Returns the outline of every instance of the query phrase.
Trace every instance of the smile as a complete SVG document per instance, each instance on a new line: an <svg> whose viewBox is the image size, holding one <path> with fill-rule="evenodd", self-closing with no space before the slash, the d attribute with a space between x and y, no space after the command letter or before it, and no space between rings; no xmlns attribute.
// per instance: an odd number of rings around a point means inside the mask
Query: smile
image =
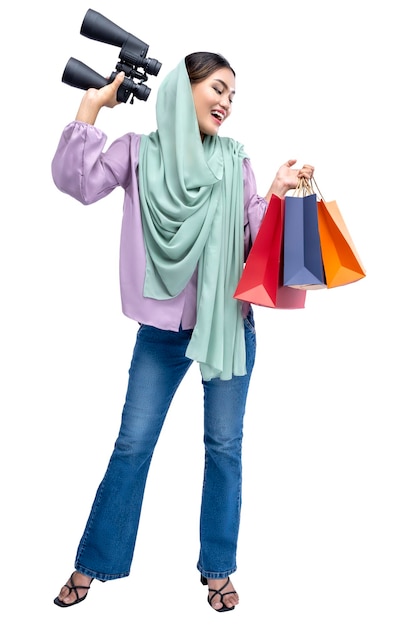
<svg viewBox="0 0 417 626"><path fill-rule="evenodd" d="M224 113L217 110L213 110L215 111L211 111L211 115L217 119L220 123L224 120L225 116L225 114Z"/></svg>

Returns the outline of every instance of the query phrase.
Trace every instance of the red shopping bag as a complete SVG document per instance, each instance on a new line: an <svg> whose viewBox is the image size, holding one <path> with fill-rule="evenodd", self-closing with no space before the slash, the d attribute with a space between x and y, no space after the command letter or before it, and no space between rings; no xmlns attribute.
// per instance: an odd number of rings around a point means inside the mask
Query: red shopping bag
<svg viewBox="0 0 417 626"><path fill-rule="evenodd" d="M277 196L272 195L258 233L254 241L233 298L263 306L280 309L299 309L305 306L306 293L282 285L282 252L284 217L284 201Z"/></svg>

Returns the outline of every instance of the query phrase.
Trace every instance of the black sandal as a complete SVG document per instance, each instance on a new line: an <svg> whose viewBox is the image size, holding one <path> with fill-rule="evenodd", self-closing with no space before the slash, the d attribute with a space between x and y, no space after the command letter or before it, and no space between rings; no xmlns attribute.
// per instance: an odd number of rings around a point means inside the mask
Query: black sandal
<svg viewBox="0 0 417 626"><path fill-rule="evenodd" d="M218 590L213 589L209 587L208 590L209 592L213 592L213 596L208 595L207 600L210 605L215 611L219 612L223 612L233 610L235 606L228 607L224 604L223 597L230 594L237 593L236 590L223 593L222 592L227 586L230 582L230 578L228 577L224 585ZM213 598L217 595L221 596L220 597L220 602L224 605L219 609L214 609L212 602L213 602ZM208 585L208 579L201 575L201 583L204 585Z"/></svg>
<svg viewBox="0 0 417 626"><path fill-rule="evenodd" d="M76 598L73 602L66 603L59 599L58 595L54 600L55 604L60 607L68 607L73 606L83 601L87 596L90 586L74 585L73 575L75 572L70 576L70 581L71 585L66 584L63 586L68 588L70 593L73 591L75 592ZM88 591L84 596L80 597L78 591L83 589Z"/></svg>

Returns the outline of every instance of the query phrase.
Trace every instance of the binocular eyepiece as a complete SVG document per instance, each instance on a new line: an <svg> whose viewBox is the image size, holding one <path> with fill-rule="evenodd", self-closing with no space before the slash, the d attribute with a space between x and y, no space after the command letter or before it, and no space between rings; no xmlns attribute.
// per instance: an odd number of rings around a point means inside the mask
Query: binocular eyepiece
<svg viewBox="0 0 417 626"><path fill-rule="evenodd" d="M117 101L126 102L132 95L131 104L135 97L141 100L147 100L150 93L150 88L143 84L148 78L147 74L157 75L161 67L161 63L155 59L146 58L149 46L135 36L124 30L96 11L89 9L85 16L80 29L80 34L93 40L120 47L119 59L115 70L108 80L80 61L71 57L64 70L62 77L62 82L74 87L86 90L91 87L100 88L112 82L119 71L125 72L125 78L117 93Z"/></svg>

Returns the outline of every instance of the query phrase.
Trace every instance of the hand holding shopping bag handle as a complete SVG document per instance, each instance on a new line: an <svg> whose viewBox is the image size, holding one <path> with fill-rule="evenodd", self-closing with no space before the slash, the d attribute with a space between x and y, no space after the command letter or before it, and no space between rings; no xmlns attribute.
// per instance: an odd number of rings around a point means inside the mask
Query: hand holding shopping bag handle
<svg viewBox="0 0 417 626"><path fill-rule="evenodd" d="M296 189L300 182L300 179L304 179L308 181L312 179L315 170L314 166L307 164L298 169L293 167L297 163L296 159L289 159L282 165L281 165L276 173L269 190L265 197L268 202L269 202L273 194L283 199L289 191Z"/></svg>

